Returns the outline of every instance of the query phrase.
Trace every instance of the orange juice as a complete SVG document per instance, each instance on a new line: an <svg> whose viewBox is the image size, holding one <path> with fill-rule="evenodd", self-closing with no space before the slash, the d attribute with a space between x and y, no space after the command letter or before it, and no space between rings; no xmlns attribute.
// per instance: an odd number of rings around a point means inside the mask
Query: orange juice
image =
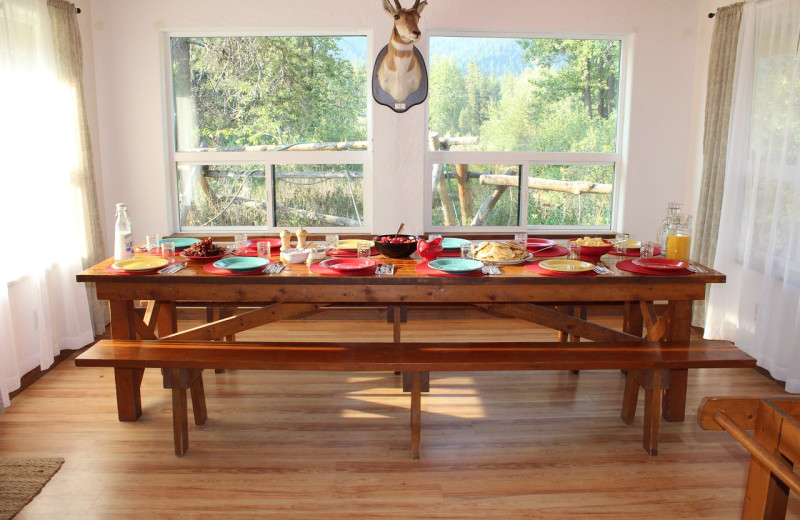
<svg viewBox="0 0 800 520"><path fill-rule="evenodd" d="M685 261L689 261L691 236L687 235L667 235L665 258Z"/></svg>

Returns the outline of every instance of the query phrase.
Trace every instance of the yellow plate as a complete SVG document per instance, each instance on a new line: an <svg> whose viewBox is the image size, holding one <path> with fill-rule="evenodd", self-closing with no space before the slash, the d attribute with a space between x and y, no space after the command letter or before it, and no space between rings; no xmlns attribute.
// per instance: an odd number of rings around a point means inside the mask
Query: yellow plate
<svg viewBox="0 0 800 520"><path fill-rule="evenodd" d="M573 273L591 271L596 266L593 264L588 262L577 260L557 259L543 260L538 264L542 268L557 272Z"/></svg>
<svg viewBox="0 0 800 520"><path fill-rule="evenodd" d="M628 249L640 249L641 243L640 241L631 239L632 240L629 240L627 245Z"/></svg>
<svg viewBox="0 0 800 520"><path fill-rule="evenodd" d="M157 257L139 257L131 259L123 260L114 263L111 267L117 269L128 271L137 271L157 269L166 266L169 262L165 259Z"/></svg>
<svg viewBox="0 0 800 520"><path fill-rule="evenodd" d="M338 249L353 250L357 249L357 243L364 240L352 239L346 239L344 240L339 240L337 245ZM374 247L374 241L369 241L371 247Z"/></svg>

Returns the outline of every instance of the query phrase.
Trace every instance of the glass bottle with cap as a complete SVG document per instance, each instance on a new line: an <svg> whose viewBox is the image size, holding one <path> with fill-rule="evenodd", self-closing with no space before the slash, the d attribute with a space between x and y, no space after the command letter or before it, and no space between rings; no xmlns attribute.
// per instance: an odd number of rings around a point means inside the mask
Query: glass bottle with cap
<svg viewBox="0 0 800 520"><path fill-rule="evenodd" d="M132 227L127 211L126 204L122 203L117 203L116 208L115 239L114 259L117 261L134 258Z"/></svg>

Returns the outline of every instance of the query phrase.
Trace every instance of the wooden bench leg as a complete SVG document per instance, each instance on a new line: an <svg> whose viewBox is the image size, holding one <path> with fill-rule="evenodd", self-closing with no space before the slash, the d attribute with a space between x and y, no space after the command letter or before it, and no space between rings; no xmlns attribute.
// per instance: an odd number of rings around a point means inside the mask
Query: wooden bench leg
<svg viewBox="0 0 800 520"><path fill-rule="evenodd" d="M628 426L634 422L640 386L645 388L645 402L643 424L643 448L651 455L657 455L658 447L662 391L665 386L663 379L663 371L659 370L629 370L626 375L626 380L620 417Z"/></svg>
<svg viewBox="0 0 800 520"><path fill-rule="evenodd" d="M144 369L136 368L114 368L118 415L119 421L136 421L142 415L141 396L140 388L144 373Z"/></svg>
<svg viewBox="0 0 800 520"><path fill-rule="evenodd" d="M202 376L202 371L197 371L198 373L194 378L190 386L190 390L194 417L196 425L204 425L207 419L207 411L204 392L204 386Z"/></svg>
<svg viewBox="0 0 800 520"><path fill-rule="evenodd" d="M649 371L650 379L650 384L646 386L645 395L645 403L643 433L643 446L650 456L658 455L659 428L661 415L662 373L661 369Z"/></svg>
<svg viewBox="0 0 800 520"><path fill-rule="evenodd" d="M624 389L621 415L621 419L627 424L629 425L633 423L635 416L639 392L639 383L636 379L635 374L633 370L629 370L626 376L625 388Z"/></svg>
<svg viewBox="0 0 800 520"><path fill-rule="evenodd" d="M411 436L412 440L411 445L412 459L420 459L421 429L421 376L420 372L411 372L411 378L412 382L411 389Z"/></svg>
<svg viewBox="0 0 800 520"><path fill-rule="evenodd" d="M188 449L188 421L186 388L179 384L172 384L172 396L173 430L175 453L178 457L184 455ZM180 381L181 369L170 369L171 375L173 381Z"/></svg>
<svg viewBox="0 0 800 520"><path fill-rule="evenodd" d="M420 375L421 389L422 392L430 392L430 376L429 372L415 372ZM412 372L403 372L403 392L412 392Z"/></svg>

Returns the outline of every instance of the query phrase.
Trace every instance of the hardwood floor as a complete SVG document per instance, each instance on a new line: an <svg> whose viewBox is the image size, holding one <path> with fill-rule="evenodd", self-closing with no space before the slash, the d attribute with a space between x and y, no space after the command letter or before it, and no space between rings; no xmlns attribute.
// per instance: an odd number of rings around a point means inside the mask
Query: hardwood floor
<svg viewBox="0 0 800 520"><path fill-rule="evenodd" d="M401 378L391 373L299 373L231 372L205 374L209 419L204 426L190 426L189 452L180 459L173 454L170 396L156 371L147 371L143 384L143 417L136 423L117 422L111 369L76 368L70 358L19 395L0 418L0 455L62 457L67 461L42 492L18 516L16 520L209 518L354 519L569 519L574 518L739 519L749 456L727 433L701 431L693 414L702 397L710 395L785 396L780 387L751 369L690 371L689 404L685 423L662 423L659 456L649 458L641 447L641 402L636 423L627 427L619 418L624 377L617 371L432 374L431 393L423 397L422 460L410 459L409 398L400 392ZM409 321L403 338L421 341L432 334L454 339L487 335L517 339L532 332L545 338L553 334L515 320L473 320L466 316L462 319ZM239 339L265 334L275 338L376 336L391 338L391 327L377 320L320 320L276 323ZM788 518L800 519L800 503L792 496Z"/></svg>

